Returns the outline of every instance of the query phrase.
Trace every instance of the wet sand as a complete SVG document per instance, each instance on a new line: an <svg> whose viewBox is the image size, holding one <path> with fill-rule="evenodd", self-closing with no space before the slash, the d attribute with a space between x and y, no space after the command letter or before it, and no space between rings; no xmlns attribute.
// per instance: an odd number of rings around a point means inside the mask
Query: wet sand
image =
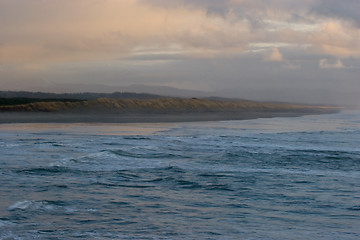
<svg viewBox="0 0 360 240"><path fill-rule="evenodd" d="M260 112L251 111L247 112L241 111L243 112L213 112L191 113L172 113L174 114L166 113L70 113L38 112L4 112L0 113L0 124L3 123L145 123L168 122L183 122L206 121L238 120L254 119L259 118L284 117L295 117L305 115L327 113L332 113L330 112L325 112L311 111L307 112L299 111L292 111Z"/></svg>

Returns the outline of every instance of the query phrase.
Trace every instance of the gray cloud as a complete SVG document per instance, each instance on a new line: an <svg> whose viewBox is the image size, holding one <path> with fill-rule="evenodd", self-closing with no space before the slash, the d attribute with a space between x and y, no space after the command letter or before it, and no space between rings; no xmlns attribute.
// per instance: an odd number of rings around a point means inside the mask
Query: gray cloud
<svg viewBox="0 0 360 240"><path fill-rule="evenodd" d="M311 8L311 12L329 17L335 17L347 20L349 20L356 24L357 27L360 27L360 1L356 0L340 0L342 1L334 0L317 0L313 7Z"/></svg>
<svg viewBox="0 0 360 240"><path fill-rule="evenodd" d="M251 0L242 0L236 1L225 0L221 1L215 0L199 0L195 1L191 0L174 0L170 1L162 0L140 0L149 4L160 7L174 8L175 7L185 7L198 8L204 10L207 14L225 17L231 12L236 14L239 18L248 19L254 26L258 26L269 10L274 9L292 12L292 17L288 20L297 21L311 21L311 17L299 14L301 11L328 17L336 17L342 19L351 21L360 27L360 16L359 12L360 6L360 1L356 0L344 0L340 1L336 0L312 0L292 1L270 0L259 0L255 1Z"/></svg>

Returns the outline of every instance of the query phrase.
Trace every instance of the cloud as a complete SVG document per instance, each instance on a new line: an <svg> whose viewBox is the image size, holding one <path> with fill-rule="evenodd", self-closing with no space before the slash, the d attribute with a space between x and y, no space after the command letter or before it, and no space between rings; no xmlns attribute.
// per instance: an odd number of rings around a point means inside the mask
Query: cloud
<svg viewBox="0 0 360 240"><path fill-rule="evenodd" d="M301 65L296 64L292 64L288 62L288 64L287 62L284 66L284 68L289 69L301 69Z"/></svg>
<svg viewBox="0 0 360 240"><path fill-rule="evenodd" d="M348 24L347 19L355 19L350 9L357 6L356 2L347 0L341 11L329 7L328 14L320 11L319 7L325 1L317 0L291 1L269 0L252 1L248 0L200 0L196 1L186 0L106 0L49 1L39 0L0 0L0 29L2 29L0 44L0 64L60 64L70 62L85 62L127 58L133 56L138 48L151 49L158 52L171 52L175 45L177 50L176 54L185 58L224 58L236 56L245 57L255 42L267 44L265 51L272 49L265 58L266 61L284 61L278 47L279 43L286 44L295 51L328 55L342 58L351 57L360 58L360 47L358 43L360 31L356 26ZM341 19L331 17L342 15ZM339 5L332 0L334 5Z"/></svg>
<svg viewBox="0 0 360 240"><path fill-rule="evenodd" d="M266 61L277 62L281 62L283 61L283 57L278 48L273 48L272 47L271 52L267 53L264 57L265 62Z"/></svg>
<svg viewBox="0 0 360 240"><path fill-rule="evenodd" d="M337 92L340 87L347 87L344 92L359 88L360 30L358 9L360 1L356 0L286 0L96 0L0 0L0 86L4 88L12 86L18 89L30 88L35 91L48 81L58 84L95 84L99 83L117 86L134 84L155 84L190 88L197 85L201 88L217 89L238 87L251 95L259 89L266 90L280 86L289 86L289 96L300 91L290 91L295 85L304 90L327 86ZM333 71L319 71L316 67L326 69L333 68ZM44 79L44 82L35 79Z"/></svg>
<svg viewBox="0 0 360 240"><path fill-rule="evenodd" d="M328 58L324 58L320 60L319 61L319 67L323 69L340 68L345 68L345 67L340 59L336 59L338 60L336 62L332 62L327 59Z"/></svg>
<svg viewBox="0 0 360 240"><path fill-rule="evenodd" d="M360 46L359 42L360 36L360 29L352 28L343 24L340 20L330 20L321 24L316 32L313 33L308 36L308 41L312 46L311 50L316 51L321 53L325 53L333 56L348 57L360 57Z"/></svg>
<svg viewBox="0 0 360 240"><path fill-rule="evenodd" d="M311 9L312 12L318 14L323 15L329 17L334 17L339 18L353 22L357 27L360 27L360 16L359 12L360 8L360 1L356 0L340 0L342 1L334 0L317 0Z"/></svg>

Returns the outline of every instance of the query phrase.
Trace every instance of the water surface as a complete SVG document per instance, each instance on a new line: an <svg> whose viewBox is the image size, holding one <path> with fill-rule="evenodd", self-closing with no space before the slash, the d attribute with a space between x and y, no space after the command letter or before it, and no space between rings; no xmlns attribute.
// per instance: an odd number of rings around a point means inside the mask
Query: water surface
<svg viewBox="0 0 360 240"><path fill-rule="evenodd" d="M277 118L236 121L151 124L0 124L0 239L360 239L360 114L355 112L344 112L337 114L299 117L295 118Z"/></svg>

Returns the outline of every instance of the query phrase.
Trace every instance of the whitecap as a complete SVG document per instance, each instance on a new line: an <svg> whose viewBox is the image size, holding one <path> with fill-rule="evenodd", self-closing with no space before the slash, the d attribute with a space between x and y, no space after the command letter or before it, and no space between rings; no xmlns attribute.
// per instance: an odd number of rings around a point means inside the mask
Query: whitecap
<svg viewBox="0 0 360 240"><path fill-rule="evenodd" d="M30 210L32 211L42 209L40 210L50 211L54 211L56 207L57 206L46 201L25 200L24 200L23 201L19 201L15 203L8 207L9 212L10 211L23 210Z"/></svg>
<svg viewBox="0 0 360 240"><path fill-rule="evenodd" d="M34 205L35 202L31 200L23 200L25 201L21 201L17 202L14 204L8 207L9 212L10 211L13 211L18 209L23 210L27 209Z"/></svg>
<svg viewBox="0 0 360 240"><path fill-rule="evenodd" d="M68 213L73 213L78 211L78 209L74 207L65 207L65 212Z"/></svg>

